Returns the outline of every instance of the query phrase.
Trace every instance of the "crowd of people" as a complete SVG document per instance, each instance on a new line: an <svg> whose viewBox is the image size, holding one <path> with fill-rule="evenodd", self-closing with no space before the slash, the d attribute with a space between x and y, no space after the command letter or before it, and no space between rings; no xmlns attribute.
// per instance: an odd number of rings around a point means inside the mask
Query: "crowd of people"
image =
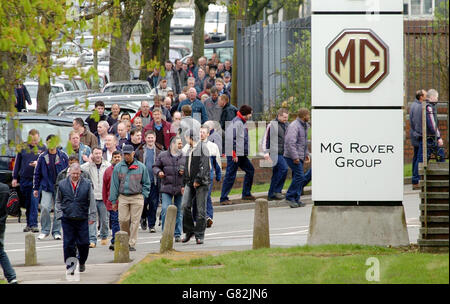
<svg viewBox="0 0 450 304"><path fill-rule="evenodd" d="M157 68L148 80L154 89L154 106L143 100L139 110L133 117L115 104L107 116L102 100L95 103L94 114L84 120L76 117L66 145L54 134L47 136L45 145L41 145L39 130L30 129L28 140L22 150L18 151L13 172L12 187L19 187L25 204L27 224L23 231L39 233L38 240L43 240L51 235L55 240L63 240L64 260L78 255L80 271L84 271L89 249L95 248L99 239L101 245L107 245L110 235L109 249L114 250L115 234L120 230L128 232L130 252L136 250L139 229L155 234L158 220L157 210L160 205L159 225L163 231L168 206L174 204L177 208L174 241L187 243L194 236L197 244L204 244L205 230L213 225L213 207L211 196L214 180L222 183L220 205L228 205L233 203L228 196L235 181L238 167L245 172L242 194L242 200L256 200L251 191L255 169L249 159L250 143L247 123L252 117L252 107L243 104L239 109L230 104L229 82L231 67L229 63L214 65L214 57L208 64L203 56L195 66L190 60L185 70L178 60L173 68L170 62L166 62L165 77L159 76ZM293 170L293 179L286 195L286 202L293 208L305 206L300 200L303 187L311 180L311 169L304 173L303 166L310 161L306 143L310 116L308 109L300 109L296 120L290 124L288 109L280 109L275 120L270 123L264 137L265 159L273 161L273 175L267 199L276 200L285 199L281 194L289 167ZM225 156L227 165L225 175L222 180L222 160ZM40 230L38 223L38 205L40 201Z"/></svg>

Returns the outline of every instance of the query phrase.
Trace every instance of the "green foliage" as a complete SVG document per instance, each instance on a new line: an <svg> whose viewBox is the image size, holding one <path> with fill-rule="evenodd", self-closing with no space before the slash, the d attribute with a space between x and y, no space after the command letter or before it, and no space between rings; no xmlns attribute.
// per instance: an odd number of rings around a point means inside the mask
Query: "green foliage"
<svg viewBox="0 0 450 304"><path fill-rule="evenodd" d="M98 109L94 109L93 113L90 116L90 118L94 119L95 122L99 122L100 120L100 116L97 110Z"/></svg>
<svg viewBox="0 0 450 304"><path fill-rule="evenodd" d="M274 106L270 107L262 116L262 119L268 121L274 118L279 108L288 108L290 113L297 113L298 109L302 107L311 108L311 42L310 31L306 30L303 30L299 33L294 33L294 41L299 41L293 45L290 41L290 45L293 49L293 52L281 60L286 69L277 72L274 74L281 76L283 80L280 88L277 93L277 98Z"/></svg>
<svg viewBox="0 0 450 304"><path fill-rule="evenodd" d="M48 149L53 149L57 148L60 144L61 140L59 136L55 135L57 136L52 137L48 142L47 140L47 145Z"/></svg>

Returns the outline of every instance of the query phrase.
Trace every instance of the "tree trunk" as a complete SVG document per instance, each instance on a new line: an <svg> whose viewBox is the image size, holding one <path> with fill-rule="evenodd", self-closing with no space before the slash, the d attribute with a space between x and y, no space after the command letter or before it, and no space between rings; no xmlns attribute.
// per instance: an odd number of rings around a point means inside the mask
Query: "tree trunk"
<svg viewBox="0 0 450 304"><path fill-rule="evenodd" d="M0 65L0 112L6 112L14 110L15 100L14 88L15 78L15 73L11 71L13 71L15 66L19 65L18 64L17 60L13 54L9 52L0 51L0 62L4 63L9 67L5 69Z"/></svg>
<svg viewBox="0 0 450 304"><path fill-rule="evenodd" d="M156 59L158 66L163 66L165 61L169 58L170 30L170 24L173 14L173 7L175 0L146 0L143 15L141 29L141 38L140 36L142 60L141 63L140 79L145 80L153 71L152 66L157 63L150 64L151 61Z"/></svg>
<svg viewBox="0 0 450 304"><path fill-rule="evenodd" d="M231 100L231 104L237 107L238 105L238 100L237 96L238 89L237 72L238 74L237 52L237 21L242 21L244 26L245 26L244 22L245 22L244 18L246 17L241 12L245 12L248 4L246 0L238 0L238 5L237 14L235 17L234 37L233 60L232 64L234 72L232 74L232 81Z"/></svg>
<svg viewBox="0 0 450 304"><path fill-rule="evenodd" d="M37 101L36 113L42 113L47 114L48 112L49 95L51 90L50 73L47 73L47 79L45 80L45 84L41 84L41 79L39 78L38 90L37 95ZM38 61L46 71L50 71L50 62L52 45L52 41L50 38L45 40L46 51L42 52L43 53L38 53L37 59Z"/></svg>
<svg viewBox="0 0 450 304"><path fill-rule="evenodd" d="M194 62L197 62L199 58L204 55L204 35L205 17L208 10L208 6L210 2L209 0L195 0L195 20L193 36L192 41L193 39L193 56Z"/></svg>
<svg viewBox="0 0 450 304"><path fill-rule="evenodd" d="M112 43L110 49L110 63L109 67L110 71L110 81L125 81L130 80L130 61L129 52L127 46L129 40L130 40L132 32L139 19L144 2L143 0L129 0L124 3L124 9L122 12L120 7L112 9L118 14L120 21L120 37L111 36Z"/></svg>

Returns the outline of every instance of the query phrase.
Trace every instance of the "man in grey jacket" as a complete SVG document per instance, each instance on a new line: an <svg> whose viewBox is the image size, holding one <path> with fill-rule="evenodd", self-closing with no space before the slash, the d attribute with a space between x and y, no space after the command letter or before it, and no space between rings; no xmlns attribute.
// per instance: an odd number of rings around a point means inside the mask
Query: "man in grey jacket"
<svg viewBox="0 0 450 304"><path fill-rule="evenodd" d="M292 171L292 181L286 194L286 201L290 206L292 208L303 207L306 205L299 200L304 187L308 184L311 179L311 169L309 169L305 175L304 168L304 163L309 163L310 161L309 153L307 144L307 136L309 127L310 115L309 110L305 108L300 108L298 112L298 116L296 120L289 125L286 131L284 146L284 156L288 165Z"/></svg>
<svg viewBox="0 0 450 304"><path fill-rule="evenodd" d="M110 165L110 163L102 158L103 153L101 148L95 147L92 153L92 163L91 161L81 165L81 170L87 174L88 174L93 186L94 191L94 195L96 203L96 208L98 215L100 226L100 231L101 245L107 245L107 238L109 233L107 212L106 207L103 201L102 193L103 185L103 177L106 170ZM95 222L91 225L89 225L90 248L95 248L97 239L97 227L98 223Z"/></svg>

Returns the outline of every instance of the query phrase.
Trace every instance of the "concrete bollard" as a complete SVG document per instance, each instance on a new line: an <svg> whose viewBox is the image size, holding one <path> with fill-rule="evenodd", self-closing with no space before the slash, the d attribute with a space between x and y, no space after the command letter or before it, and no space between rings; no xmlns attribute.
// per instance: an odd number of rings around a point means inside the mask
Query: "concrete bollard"
<svg viewBox="0 0 450 304"><path fill-rule="evenodd" d="M25 235L25 266L32 266L37 265L36 241L34 234L31 231Z"/></svg>
<svg viewBox="0 0 450 304"><path fill-rule="evenodd" d="M268 211L268 201L265 199L257 199L255 203L254 223L253 238L253 249L266 248L270 248L269 220Z"/></svg>
<svg viewBox="0 0 450 304"><path fill-rule="evenodd" d="M165 218L164 226L164 230L162 235L160 247L160 253L163 253L168 251L173 250L173 240L176 221L177 209L178 208L174 205L170 205L167 210Z"/></svg>
<svg viewBox="0 0 450 304"><path fill-rule="evenodd" d="M119 231L115 234L114 253L114 263L126 263L130 262L129 251L129 237L127 232L123 231Z"/></svg>

